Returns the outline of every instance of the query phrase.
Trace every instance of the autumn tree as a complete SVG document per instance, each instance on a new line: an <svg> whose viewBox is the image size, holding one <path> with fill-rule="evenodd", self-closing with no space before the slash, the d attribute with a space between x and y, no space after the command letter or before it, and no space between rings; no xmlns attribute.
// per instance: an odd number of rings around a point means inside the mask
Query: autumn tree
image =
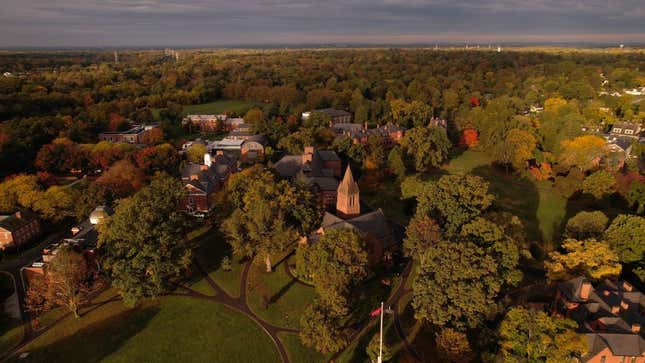
<svg viewBox="0 0 645 363"><path fill-rule="evenodd" d="M420 126L407 131L401 142L402 147L406 154L411 160L417 171L426 171L429 169L439 167L443 161L447 158L451 144L444 129L440 127L434 127Z"/></svg>
<svg viewBox="0 0 645 363"><path fill-rule="evenodd" d="M406 237L403 242L404 250L407 256L417 259L423 254L423 252L440 241L442 236L441 229L437 223L427 215L418 215L411 219L406 231Z"/></svg>
<svg viewBox="0 0 645 363"><path fill-rule="evenodd" d="M174 147L168 143L155 146L147 147L138 152L135 157L137 165L146 175L153 175L158 172L164 172L173 175L178 174L180 160L179 155Z"/></svg>
<svg viewBox="0 0 645 363"><path fill-rule="evenodd" d="M576 332L578 327L575 321L554 316L550 316L542 311L531 310L520 306L510 309L507 313L499 328L499 342L501 359L506 362L540 362L553 363L578 362L587 351L587 344L585 336Z"/></svg>
<svg viewBox="0 0 645 363"><path fill-rule="evenodd" d="M595 280L618 276L621 272L622 268L617 253L612 250L607 242L593 239L582 240L566 239L562 244L562 248L563 252L553 252L549 254L550 260L545 262L545 266L547 270L547 276L550 281L567 280L582 275Z"/></svg>
<svg viewBox="0 0 645 363"><path fill-rule="evenodd" d="M586 135L577 137L571 140L566 140L562 142L562 150L559 157L559 163L568 168L576 167L583 172L590 170L597 166L602 157L606 155L606 141L601 137L590 135Z"/></svg>
<svg viewBox="0 0 645 363"><path fill-rule="evenodd" d="M470 362L475 356L470 345L468 338L465 333L449 328L442 328L439 333L436 334L435 341L440 356L447 362Z"/></svg>
<svg viewBox="0 0 645 363"><path fill-rule="evenodd" d="M96 179L95 183L109 190L110 193L116 197L125 197L133 194L143 186L143 182L144 176L140 169L139 169L130 162L126 160L122 160L113 164L109 169L102 173L100 177Z"/></svg>
<svg viewBox="0 0 645 363"><path fill-rule="evenodd" d="M129 198L123 199L117 204L114 214L98 225L99 235L99 249L103 269L111 279L112 285L123 295L126 305L133 305L142 298L159 296L173 287L173 280L179 278L191 262L191 245L186 236L190 223L186 215L176 208L183 197L183 189L180 182L166 175L158 175L145 187Z"/></svg>
<svg viewBox="0 0 645 363"><path fill-rule="evenodd" d="M535 137L529 132L518 129L513 129L509 131L504 140L496 149L496 159L500 164L512 166L515 170L520 171L526 168L529 160L534 158L534 154L537 144Z"/></svg>
<svg viewBox="0 0 645 363"><path fill-rule="evenodd" d="M608 195L612 194L616 189L616 180L612 174L608 172L603 170L599 170L590 175L583 180L582 187L583 192L591 195L599 200L603 198Z"/></svg>
<svg viewBox="0 0 645 363"><path fill-rule="evenodd" d="M0 183L0 213L4 213L6 214L15 212L20 207L30 205L34 194L40 192L40 188L37 176L31 175L21 174L6 179L4 182Z"/></svg>
<svg viewBox="0 0 645 363"><path fill-rule="evenodd" d="M608 218L603 212L599 211L588 212L584 211L580 212L566 222L565 235L570 238L581 240L591 238L601 238L604 232L608 222Z"/></svg>
<svg viewBox="0 0 645 363"><path fill-rule="evenodd" d="M55 256L49 263L44 277L35 281L29 288L27 295L27 302L29 310L36 313L41 313L55 306L63 306L73 313L76 318L80 318L79 311L81 306L89 301L89 295L95 285L93 270L88 265L84 256L74 251L70 245L60 246Z"/></svg>

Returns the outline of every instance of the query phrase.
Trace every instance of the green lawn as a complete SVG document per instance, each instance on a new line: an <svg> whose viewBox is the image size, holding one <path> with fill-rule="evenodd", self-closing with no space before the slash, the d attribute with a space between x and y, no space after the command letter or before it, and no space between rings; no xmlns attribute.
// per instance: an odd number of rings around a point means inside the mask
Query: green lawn
<svg viewBox="0 0 645 363"><path fill-rule="evenodd" d="M199 246L194 253L195 257L198 262L206 271L211 278L225 291L230 295L236 297L240 295L241 275L244 265L237 259L232 256L230 245L225 242L220 232L215 228L205 227L195 231L190 237L194 238L197 245ZM198 278L189 286L193 289L207 295L213 295L213 290L205 279ZM221 266L221 261L227 255L231 260L232 271L225 271ZM196 276L200 276L198 272Z"/></svg>
<svg viewBox="0 0 645 363"><path fill-rule="evenodd" d="M261 106L261 103L238 100L222 100L208 103L188 105L183 106L183 115L192 114L219 114L228 113L242 116L251 108L255 106ZM154 109L151 110L154 117L158 120L160 109Z"/></svg>
<svg viewBox="0 0 645 363"><path fill-rule="evenodd" d="M23 337L23 330L22 323L20 320L7 317L4 313L0 313L0 356L14 348L19 344Z"/></svg>
<svg viewBox="0 0 645 363"><path fill-rule="evenodd" d="M312 349L306 347L302 345L300 338L298 334L284 333L280 333L279 337L285 347L290 358L293 363L326 363L328 357Z"/></svg>
<svg viewBox="0 0 645 363"><path fill-rule="evenodd" d="M254 265L249 273L249 282L247 299L250 308L259 316L263 319L275 325L290 328L298 329L300 325L300 317L306 308L313 300L315 296L315 292L313 288L296 282L286 273L282 264L275 268L273 272L267 273L264 271L263 266ZM269 303L265 307L265 301Z"/></svg>
<svg viewBox="0 0 645 363"><path fill-rule="evenodd" d="M128 309L119 301L111 302L87 313L79 320L70 316L37 338L20 351L31 353L26 360L14 360L22 362L192 362L279 362L279 356L269 337L250 319L219 304L191 298L169 296L153 301L147 301L134 309Z"/></svg>

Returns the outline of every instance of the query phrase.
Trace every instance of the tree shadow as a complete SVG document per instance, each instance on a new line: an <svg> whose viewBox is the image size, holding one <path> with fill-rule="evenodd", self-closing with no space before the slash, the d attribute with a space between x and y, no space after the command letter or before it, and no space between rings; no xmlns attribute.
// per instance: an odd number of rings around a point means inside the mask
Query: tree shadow
<svg viewBox="0 0 645 363"><path fill-rule="evenodd" d="M484 179L489 183L489 192L495 195L495 200L493 206L496 210L508 212L520 218L523 223L528 240L534 242L544 242L544 238L537 213L540 202L540 197L535 183L525 177L519 177L516 175L506 173L502 170L490 165L476 167L471 173Z"/></svg>
<svg viewBox="0 0 645 363"><path fill-rule="evenodd" d="M204 273L208 274L221 268L222 262L225 257L232 258L232 248L226 241L223 234L216 228L214 227L202 235L196 238L194 242L196 246L193 254L198 264L204 271ZM189 277L188 283L193 283L199 281L202 277L200 274L194 273Z"/></svg>
<svg viewBox="0 0 645 363"><path fill-rule="evenodd" d="M600 210L608 217L610 221L620 214L628 214L632 213L626 200L620 194L616 193L606 196L599 200L588 194L578 191L568 198L566 208L566 212L561 227L561 231L563 231L567 221L580 212L585 211L595 211Z"/></svg>
<svg viewBox="0 0 645 363"><path fill-rule="evenodd" d="M270 305L277 302L280 298L282 298L297 281L295 279L291 279L290 281L268 299L268 304L266 305Z"/></svg>
<svg viewBox="0 0 645 363"><path fill-rule="evenodd" d="M159 311L158 307L137 308L123 312L92 324L69 336L57 340L47 345L29 351L29 356L25 359L13 358L11 362L61 362L65 361L86 362L97 362L117 351L131 338L146 328L149 323Z"/></svg>

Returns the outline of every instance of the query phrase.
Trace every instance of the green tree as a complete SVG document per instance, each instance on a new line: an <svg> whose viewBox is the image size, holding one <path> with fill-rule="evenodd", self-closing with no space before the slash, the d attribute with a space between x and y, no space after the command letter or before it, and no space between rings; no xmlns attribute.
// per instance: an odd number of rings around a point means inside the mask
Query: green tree
<svg viewBox="0 0 645 363"><path fill-rule="evenodd" d="M599 211L587 212L583 210L568 220L565 230L565 234L567 237L581 240L591 238L601 238L604 232L608 222L608 218L603 212Z"/></svg>
<svg viewBox="0 0 645 363"><path fill-rule="evenodd" d="M114 215L98 225L99 235L99 248L103 268L112 280L112 285L119 290L126 304L132 306L143 297L156 297L174 287L173 280L180 277L191 262L191 245L186 235L190 225L186 215L178 210L177 206L183 198L183 189L181 183L166 175L159 175L153 179L149 186L142 189L133 196L120 201L116 207Z"/></svg>
<svg viewBox="0 0 645 363"><path fill-rule="evenodd" d="M403 242L403 245L405 253L416 260L423 254L423 252L440 241L442 236L440 226L432 219L426 215L420 215L412 218L406 230L406 237Z"/></svg>
<svg viewBox="0 0 645 363"><path fill-rule="evenodd" d="M531 310L520 307L515 307L508 311L499 329L499 337L500 355L504 362L538 362L555 363L578 362L581 356L587 353L587 343L584 335L576 333L577 325L575 321L550 316L541 311Z"/></svg>
<svg viewBox="0 0 645 363"><path fill-rule="evenodd" d="M605 238L613 250L618 254L620 261L624 262L641 281L645 283L645 218L633 215L618 215L612 222L609 227L605 232Z"/></svg>
<svg viewBox="0 0 645 363"><path fill-rule="evenodd" d="M341 323L340 318L322 304L315 302L306 308L300 320L301 327L300 338L303 344L325 354L336 352L347 346L348 338L340 327Z"/></svg>
<svg viewBox="0 0 645 363"><path fill-rule="evenodd" d="M357 232L350 229L332 229L326 231L317 242L308 247L305 259L308 263L307 269L310 274L309 278L313 283L322 303L339 316L345 315L349 309L349 295L352 289L367 276L367 263L366 240Z"/></svg>
<svg viewBox="0 0 645 363"><path fill-rule="evenodd" d="M444 129L440 127L431 127L421 126L408 130L401 142L401 144L405 152L413 161L416 171L425 171L431 168L439 167L443 161L447 158L451 144Z"/></svg>
<svg viewBox="0 0 645 363"><path fill-rule="evenodd" d="M186 154L187 156L188 161L197 164L202 164L204 160L204 155L206 154L207 150L206 146L202 144L196 143L192 145L191 145Z"/></svg>
<svg viewBox="0 0 645 363"><path fill-rule="evenodd" d="M370 358L371 362L376 362L381 351L382 353L382 362L390 361L393 357L391 350L389 346L385 341L386 336L384 334L384 340L382 348L382 352L380 346L380 335L378 334L374 334L366 348L366 355Z"/></svg>
<svg viewBox="0 0 645 363"><path fill-rule="evenodd" d="M632 208L635 208L637 214L641 214L645 213L645 182L634 180L630 185L629 189L627 193L626 198Z"/></svg>
<svg viewBox="0 0 645 363"><path fill-rule="evenodd" d="M589 278L597 280L608 277L614 277L620 275L622 268L617 254L612 250L607 242L590 239L581 241L573 239L566 239L562 244L562 248L564 252L552 252L549 256L551 261L545 261L545 266L547 269L547 276L550 281L565 280L573 278L577 276L583 275Z"/></svg>
<svg viewBox="0 0 645 363"><path fill-rule="evenodd" d="M399 147L395 147L388 153L388 166L390 173L395 174L400 181L405 177L406 168L401 150Z"/></svg>
<svg viewBox="0 0 645 363"><path fill-rule="evenodd" d="M420 188L420 193L418 197L417 213L427 214L438 222L448 234L456 233L462 225L478 216L492 204L494 196L488 193L489 183L480 177L471 175L447 175L441 177L438 181L427 184Z"/></svg>
<svg viewBox="0 0 645 363"><path fill-rule="evenodd" d="M495 311L497 306L495 300L502 286L502 281L497 272L496 260L472 242L459 242L443 241L428 249L421 257L418 269L418 274L413 283L413 296L412 305L415 311L415 319L423 320L442 327L446 326L461 330L468 328L474 328Z"/></svg>
<svg viewBox="0 0 645 363"><path fill-rule="evenodd" d="M535 137L530 132L518 129L513 129L509 131L504 140L496 149L496 159L500 164L512 166L515 170L520 171L525 169L528 165L528 161L534 158L534 154L537 144Z"/></svg>
<svg viewBox="0 0 645 363"><path fill-rule="evenodd" d="M583 180L582 188L583 192L591 195L600 200L604 197L613 193L616 189L616 180L612 174L603 170L599 170L590 175Z"/></svg>

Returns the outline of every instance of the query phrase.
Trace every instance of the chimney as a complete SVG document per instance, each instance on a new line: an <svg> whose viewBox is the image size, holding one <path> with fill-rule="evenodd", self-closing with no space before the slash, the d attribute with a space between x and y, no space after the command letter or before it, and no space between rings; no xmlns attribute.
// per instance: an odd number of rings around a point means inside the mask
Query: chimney
<svg viewBox="0 0 645 363"><path fill-rule="evenodd" d="M610 296L610 291L608 290L603 290L603 295L606 296Z"/></svg>
<svg viewBox="0 0 645 363"><path fill-rule="evenodd" d="M223 150L217 150L216 152L216 156L223 156L224 154Z"/></svg>
<svg viewBox="0 0 645 363"><path fill-rule="evenodd" d="M302 155L303 161L303 163L310 162L312 161L314 152L314 147L312 146L305 146L304 149L304 154Z"/></svg>
<svg viewBox="0 0 645 363"><path fill-rule="evenodd" d="M640 329L641 327L639 323L632 323L631 328L632 332L636 334L640 333Z"/></svg>
<svg viewBox="0 0 645 363"><path fill-rule="evenodd" d="M197 174L191 174L190 179L191 180L198 180L199 178Z"/></svg>
<svg viewBox="0 0 645 363"><path fill-rule="evenodd" d="M586 300L588 299L592 288L591 283L588 281L584 281L581 286L579 296L581 299Z"/></svg>
<svg viewBox="0 0 645 363"><path fill-rule="evenodd" d="M71 232L73 236L77 235L80 231L81 229L77 226L71 228Z"/></svg>
<svg viewBox="0 0 645 363"><path fill-rule="evenodd" d="M15 217L19 219L22 219L22 215L20 211L16 211L18 212L15 212Z"/></svg>
<svg viewBox="0 0 645 363"><path fill-rule="evenodd" d="M368 128L368 123L366 122L364 122L363 126L364 130L367 130Z"/></svg>
<svg viewBox="0 0 645 363"><path fill-rule="evenodd" d="M633 286L628 282L627 281L623 281L622 286L623 290L628 291L626 292L631 292L633 290Z"/></svg>
<svg viewBox="0 0 645 363"><path fill-rule="evenodd" d="M205 171L208 170L209 166L207 165L200 165L200 169L201 171Z"/></svg>
<svg viewBox="0 0 645 363"><path fill-rule="evenodd" d="M627 301L623 300L621 300L620 306L623 310L627 310L629 309L629 305Z"/></svg>
<svg viewBox="0 0 645 363"><path fill-rule="evenodd" d="M617 306L611 306L611 313L614 314L618 314L620 311L620 306L616 305Z"/></svg>

